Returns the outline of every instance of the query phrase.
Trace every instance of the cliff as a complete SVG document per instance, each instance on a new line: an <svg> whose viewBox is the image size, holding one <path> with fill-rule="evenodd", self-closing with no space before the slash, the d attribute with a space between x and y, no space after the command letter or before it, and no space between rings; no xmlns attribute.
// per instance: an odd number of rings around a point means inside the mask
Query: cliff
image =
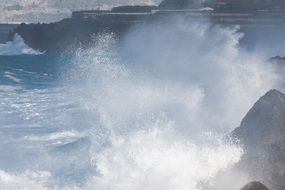
<svg viewBox="0 0 285 190"><path fill-rule="evenodd" d="M96 34L103 33L107 33L111 32L116 34L118 36L122 36L129 28L133 23L129 22L117 22L105 20L104 22L89 18L85 19L69 18L71 19L65 19L57 23L45 24L22 24L14 30L12 34L10 34L9 39L12 40L15 33L17 33L22 36L26 44L28 44L31 48L42 51L58 52L67 50L67 48L78 47L82 46L83 48L89 46L91 40Z"/></svg>

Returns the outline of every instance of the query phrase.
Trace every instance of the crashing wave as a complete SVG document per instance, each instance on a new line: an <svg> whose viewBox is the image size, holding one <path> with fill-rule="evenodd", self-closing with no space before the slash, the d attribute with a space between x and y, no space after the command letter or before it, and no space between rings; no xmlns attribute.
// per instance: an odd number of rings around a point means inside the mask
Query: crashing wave
<svg viewBox="0 0 285 190"><path fill-rule="evenodd" d="M14 41L10 41L4 44L0 44L0 55L38 55L44 53L39 51L38 51L31 48L26 44L25 43L23 39L19 34L15 34L13 40Z"/></svg>
<svg viewBox="0 0 285 190"><path fill-rule="evenodd" d="M105 34L97 36L94 40L94 46L89 49L79 49L72 58L67 60L67 69L60 73L62 80L58 86L38 89L25 88L20 93L6 90L10 93L0 93L1 104L0 109L0 189L9 190L16 189L67 190L104 190L108 189L121 190L129 189L144 190L164 189L169 190L223 190L230 189L237 190L250 180L243 173L232 170L244 152L241 146L226 136L240 121L255 100L268 89L279 85L279 81L270 65L265 63L260 55L250 54L239 48L239 41L241 37L236 28L223 28L205 23L188 23L178 19L166 24L158 23L129 32L120 48L116 47L116 36ZM42 83L37 77L28 84ZM4 72L9 78L14 73Z"/></svg>

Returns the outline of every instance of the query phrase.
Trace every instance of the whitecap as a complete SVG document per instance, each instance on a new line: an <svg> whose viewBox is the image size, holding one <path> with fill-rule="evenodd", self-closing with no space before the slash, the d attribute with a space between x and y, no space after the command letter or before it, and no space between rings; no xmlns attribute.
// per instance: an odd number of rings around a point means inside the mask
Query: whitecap
<svg viewBox="0 0 285 190"><path fill-rule="evenodd" d="M82 133L75 131L63 131L61 132L53 133L45 135L39 136L31 135L33 136L25 136L24 138L25 140L42 142L46 142L50 143L54 145L59 145L71 143L77 141L77 140L85 137L86 135Z"/></svg>
<svg viewBox="0 0 285 190"><path fill-rule="evenodd" d="M16 83L20 83L21 81L22 80L16 77L12 75L14 75L14 74L10 72L6 71L4 77L11 80Z"/></svg>
<svg viewBox="0 0 285 190"><path fill-rule="evenodd" d="M6 85L0 85L0 92L11 92L15 91L20 90L20 87L16 86Z"/></svg>
<svg viewBox="0 0 285 190"><path fill-rule="evenodd" d="M19 34L15 34L13 40L14 41L10 41L4 44L0 44L0 55L35 55L39 55L43 53L43 52L38 51L31 48L26 44L25 43L23 39Z"/></svg>

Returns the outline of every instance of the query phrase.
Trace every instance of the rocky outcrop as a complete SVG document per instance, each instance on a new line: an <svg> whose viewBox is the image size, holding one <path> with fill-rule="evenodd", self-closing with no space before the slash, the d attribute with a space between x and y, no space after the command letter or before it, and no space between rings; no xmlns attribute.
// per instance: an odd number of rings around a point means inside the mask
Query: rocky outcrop
<svg viewBox="0 0 285 190"><path fill-rule="evenodd" d="M269 190L265 185L257 181L252 181L254 182L251 182L245 185L241 190Z"/></svg>
<svg viewBox="0 0 285 190"><path fill-rule="evenodd" d="M242 121L240 127L236 129L233 133L234 136L240 139L244 147L245 152L238 166L249 174L252 179L257 179L268 184L270 189L281 190L285 190L285 112L285 95L279 91L275 90L271 90L258 100L250 110Z"/></svg>
<svg viewBox="0 0 285 190"><path fill-rule="evenodd" d="M26 44L28 44L31 48L42 51L53 52L58 52L68 50L69 47L72 50L73 47L87 46L91 45L92 38L94 38L94 35L105 33L115 33L118 37L123 35L129 28L134 23L130 22L119 22L112 20L106 19L104 22L99 20L89 18L85 19L69 18L71 19L65 19L61 21L56 23L46 24L22 24L14 30L14 32L8 37L11 42L14 34L17 33L22 36Z"/></svg>
<svg viewBox="0 0 285 190"><path fill-rule="evenodd" d="M44 24L22 24L10 33L9 40L12 41L14 33L18 33L22 37L27 45L34 49L47 52L56 52L69 50L73 51L73 47L81 47L90 46L94 35L105 33L114 33L119 41L127 32L131 27L142 26L146 23L152 23L158 20L161 22L166 22L172 17L181 16L191 22L194 20L206 20L219 25L231 26L240 25L240 30L244 35L240 42L240 45L254 49L256 42L267 44L268 39L273 44L272 38L267 38L269 33L277 39L279 34L281 39L285 31L285 12L265 11L248 14L240 14L248 9L242 8L236 11L231 4L235 5L240 1L228 0L224 0L227 3L221 3L223 0L216 1L210 0L165 0L158 6L126 6L116 7L111 10L76 11L72 13L72 18L68 18L56 23ZM212 9L198 9L205 6L218 7L211 13ZM241 0L240 5L245 1L249 3L253 1ZM215 2L223 6L215 6ZM230 14L222 14L225 11Z"/></svg>
<svg viewBox="0 0 285 190"><path fill-rule="evenodd" d="M254 147L259 147L261 148L269 145L282 143L285 139L285 95L279 91L275 90L271 90L258 100L250 110L242 121L240 127L235 130L234 134L238 136L247 147L247 148Z"/></svg>

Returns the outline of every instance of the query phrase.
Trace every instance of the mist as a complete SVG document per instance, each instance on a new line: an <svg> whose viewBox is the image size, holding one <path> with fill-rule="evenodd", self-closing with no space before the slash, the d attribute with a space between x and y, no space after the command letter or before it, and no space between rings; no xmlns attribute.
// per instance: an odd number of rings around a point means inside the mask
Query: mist
<svg viewBox="0 0 285 190"><path fill-rule="evenodd" d="M93 45L87 49L77 48L70 59L57 59L69 66L61 70L58 84L44 88L25 88L19 93L9 90L9 97L3 96L3 109L7 120L2 120L4 126L7 121L13 120L14 124L7 127L8 132L18 125L24 132L19 131L17 138L10 136L0 145L1 154L9 155L9 150L16 152L15 165L6 159L0 160L3 165L0 171L0 187L5 190L20 189L76 189L123 190L127 189L148 190L164 189L188 190L229 189L238 190L246 182L250 180L245 172L238 171L235 166L240 160L244 151L238 140L230 137L232 130L239 126L241 120L259 97L272 88L282 89L282 72L276 72L276 68L268 62L267 52L250 51L239 44L243 36L238 27L224 27L206 22L193 22L177 17L133 27L120 42L115 34L105 33L94 36ZM13 111L17 113L19 119L15 120L9 115ZM13 104L15 95L18 101ZM13 144L6 145L12 139ZM34 104L27 103L32 99ZM8 112L4 108L10 108Z"/></svg>
<svg viewBox="0 0 285 190"><path fill-rule="evenodd" d="M74 80L85 81L79 86L78 95L84 108L93 113L95 117L94 124L90 130L91 147L90 154L93 166L96 170L97 175L91 177L87 184L86 188L100 187L98 189L194 189L238 189L250 179L245 172L240 171L234 167L243 154L243 150L239 143L228 136L232 130L239 126L240 122L256 100L271 88L282 89L281 77L276 71L274 67L267 62L267 54L248 52L246 48L241 47L239 43L243 36L238 27L222 27L218 25L214 26L207 22L189 22L180 17L170 19L166 22L157 22L136 27L127 34L120 44L114 34L100 34L94 38L94 46L86 50L79 50L73 61L74 70L67 74L68 81L75 85Z"/></svg>

